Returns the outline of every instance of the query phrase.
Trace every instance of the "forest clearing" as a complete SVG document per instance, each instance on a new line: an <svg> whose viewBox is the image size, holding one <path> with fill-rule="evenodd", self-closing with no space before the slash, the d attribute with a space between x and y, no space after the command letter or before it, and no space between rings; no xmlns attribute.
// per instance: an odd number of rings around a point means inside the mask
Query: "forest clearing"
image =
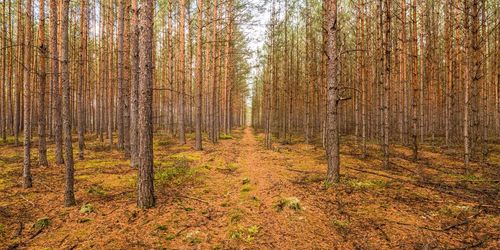
<svg viewBox="0 0 500 250"><path fill-rule="evenodd" d="M0 249L500 249L500 0L44 0L9 0L0 2Z"/></svg>

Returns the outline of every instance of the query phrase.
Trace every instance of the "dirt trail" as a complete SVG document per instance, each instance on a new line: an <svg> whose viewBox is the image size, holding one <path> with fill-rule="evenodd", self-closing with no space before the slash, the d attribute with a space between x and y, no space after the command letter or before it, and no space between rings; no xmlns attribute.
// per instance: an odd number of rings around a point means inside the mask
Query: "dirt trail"
<svg viewBox="0 0 500 250"><path fill-rule="evenodd" d="M245 128L242 140L230 140L221 142L218 150L231 152L233 156L237 155L236 162L238 167L235 174L223 176L225 185L233 188L229 198L232 204L229 213L239 210L242 214L239 227L244 229L257 226L260 232L253 237L252 241L244 243L265 248L295 249L299 246L304 249L325 248L332 248L335 241L335 235L326 216L315 204L311 204L312 200L308 199L307 194L291 183L294 173L286 169L286 163L292 161L291 157L275 152L264 149L257 141L251 128ZM298 199L301 208L297 210L286 207L281 211L276 207L279 200ZM216 185L223 184L216 181L211 183Z"/></svg>

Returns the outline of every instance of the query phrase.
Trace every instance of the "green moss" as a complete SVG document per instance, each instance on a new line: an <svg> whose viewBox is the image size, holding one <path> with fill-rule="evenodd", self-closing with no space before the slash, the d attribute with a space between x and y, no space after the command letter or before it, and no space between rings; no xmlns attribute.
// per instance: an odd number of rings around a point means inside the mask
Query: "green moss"
<svg viewBox="0 0 500 250"><path fill-rule="evenodd" d="M349 228L349 221L342 220L332 219L331 223L332 227L334 227L337 231L341 233L345 233L348 232Z"/></svg>
<svg viewBox="0 0 500 250"><path fill-rule="evenodd" d="M282 211L287 207L295 211L301 210L302 209L299 198L294 197L290 197L288 198L280 198L276 203L274 206L274 208L278 211Z"/></svg>
<svg viewBox="0 0 500 250"><path fill-rule="evenodd" d="M224 133L220 135L220 139L223 140L228 140L233 139L233 136L229 134L224 134Z"/></svg>
<svg viewBox="0 0 500 250"><path fill-rule="evenodd" d="M88 214L94 212L94 208L92 204L85 204L81 207L80 212L80 213L84 214Z"/></svg>
<svg viewBox="0 0 500 250"><path fill-rule="evenodd" d="M94 195L101 196L105 195L106 193L102 186L96 184L91 186L87 189L87 193L90 194Z"/></svg>
<svg viewBox="0 0 500 250"><path fill-rule="evenodd" d="M38 232L46 228L50 225L51 221L48 217L44 217L37 220L33 225L31 229L34 232Z"/></svg>

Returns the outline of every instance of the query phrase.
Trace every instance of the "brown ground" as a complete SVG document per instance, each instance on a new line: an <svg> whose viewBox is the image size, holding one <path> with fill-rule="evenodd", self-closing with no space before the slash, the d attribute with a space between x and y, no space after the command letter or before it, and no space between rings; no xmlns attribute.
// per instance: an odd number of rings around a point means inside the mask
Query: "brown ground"
<svg viewBox="0 0 500 250"><path fill-rule="evenodd" d="M248 128L235 132L232 139L223 140L215 146L205 142L205 150L201 153L193 150L192 145L178 146L170 137L159 135L155 136L155 155L157 206L145 212L135 207L135 170L130 168L120 152L108 148L91 137L85 161L77 161L76 170L77 206L68 208L62 207L64 166L37 167L33 168L34 188L27 190L21 189L22 148L0 143L0 248L61 249L399 249L462 249L475 248L496 249L500 248L499 184L498 145L494 145L489 164L481 166L474 164L469 174L464 174L459 154L453 150L426 146L418 163L411 163L409 148L394 146L390 169L383 169L378 147L371 143L368 159L360 159L359 151L348 137L342 143L342 179L340 184L328 185L323 182L326 169L324 151L320 148L299 143L291 145L275 145L275 151L265 150L260 142L263 138ZM53 154L49 158L53 163Z"/></svg>

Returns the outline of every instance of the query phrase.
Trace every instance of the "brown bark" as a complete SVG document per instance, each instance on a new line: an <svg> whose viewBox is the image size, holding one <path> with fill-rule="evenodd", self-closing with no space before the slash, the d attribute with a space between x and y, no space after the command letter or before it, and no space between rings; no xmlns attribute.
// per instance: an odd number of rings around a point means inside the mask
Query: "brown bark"
<svg viewBox="0 0 500 250"><path fill-rule="evenodd" d="M46 61L48 54L47 46L45 42L45 0L40 0L39 4L40 12L39 10L40 15L39 28L38 33L39 31L39 44L38 48L40 52L40 68L38 73L39 79L39 95L38 102L39 112L38 123L39 145L39 166L48 166L47 154L46 137L46 109L45 105L46 101L45 94L46 96Z"/></svg>
<svg viewBox="0 0 500 250"><path fill-rule="evenodd" d="M23 188L32 188L31 161L31 118L30 114L31 110L31 80L30 76L31 66L32 27L32 17L33 9L31 0L26 0L25 21L25 32L26 30L24 46L25 47L23 63L24 67L23 74L24 74L23 81L24 113L23 117L24 129L24 150L23 173Z"/></svg>
<svg viewBox="0 0 500 250"><path fill-rule="evenodd" d="M139 97L138 118L139 124L138 128L139 132L139 163L138 186L138 198L137 203L139 208L147 209L155 206L154 188L153 149L153 135L152 112L153 95L152 91L153 87L153 48L152 50L153 41L154 5L155 1L151 0L140 0L140 19L140 34L139 38L140 42L139 51L139 69L140 73L139 84Z"/></svg>
<svg viewBox="0 0 500 250"><path fill-rule="evenodd" d="M65 149L66 180L65 195L64 200L65 206L72 206L76 204L74 194L74 165L73 158L72 135L72 131L71 112L70 107L71 103L70 96L71 98L70 74L68 64L69 59L68 54L69 54L68 47L68 30L69 8L69 4L70 0L61 0L61 20L59 32L60 41L59 58L61 74L61 81L63 89L63 104L62 108L63 128L64 145Z"/></svg>

